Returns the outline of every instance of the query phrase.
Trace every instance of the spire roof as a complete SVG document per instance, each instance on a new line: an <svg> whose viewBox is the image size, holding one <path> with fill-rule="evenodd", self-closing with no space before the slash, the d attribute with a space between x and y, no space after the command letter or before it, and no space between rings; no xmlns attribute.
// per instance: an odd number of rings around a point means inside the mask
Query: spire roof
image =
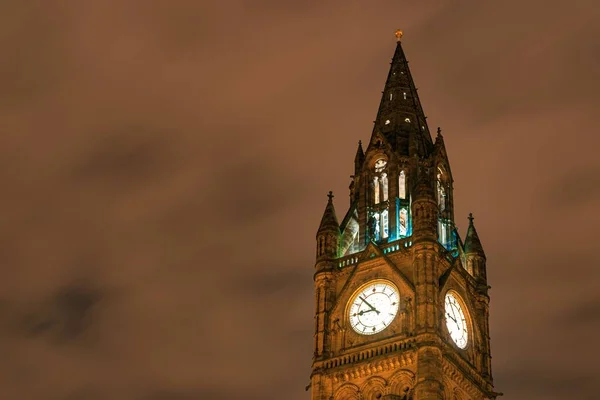
<svg viewBox="0 0 600 400"><path fill-rule="evenodd" d="M333 200L334 194L330 191L328 195L328 200L321 222L319 227L318 232L326 231L330 231L332 230L339 233L339 225L336 214L332 198Z"/></svg>
<svg viewBox="0 0 600 400"><path fill-rule="evenodd" d="M465 253L469 253L473 254L474 253L479 254L485 256L482 246L475 227L473 222L474 218L471 212L468 217L469 221L469 226L467 230L464 246Z"/></svg>
<svg viewBox="0 0 600 400"><path fill-rule="evenodd" d="M396 32L397 44L385 86L375 122L374 131L382 132L395 149L407 155L416 151L419 155L424 156L429 154L433 146L432 139L427 125L426 120L417 92L400 40L402 33Z"/></svg>
<svg viewBox="0 0 600 400"><path fill-rule="evenodd" d="M355 174L356 176L359 172L361 168L365 158L365 156L362 145L362 143L359 139L357 151L355 157Z"/></svg>

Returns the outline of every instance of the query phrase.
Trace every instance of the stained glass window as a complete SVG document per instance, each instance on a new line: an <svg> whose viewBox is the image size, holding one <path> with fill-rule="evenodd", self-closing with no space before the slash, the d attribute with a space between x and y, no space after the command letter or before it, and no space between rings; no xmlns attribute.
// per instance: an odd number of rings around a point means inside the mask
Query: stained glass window
<svg viewBox="0 0 600 400"><path fill-rule="evenodd" d="M374 195L374 204L378 204L380 202L380 198L379 193L380 195L379 179L378 177L374 177L373 187Z"/></svg>

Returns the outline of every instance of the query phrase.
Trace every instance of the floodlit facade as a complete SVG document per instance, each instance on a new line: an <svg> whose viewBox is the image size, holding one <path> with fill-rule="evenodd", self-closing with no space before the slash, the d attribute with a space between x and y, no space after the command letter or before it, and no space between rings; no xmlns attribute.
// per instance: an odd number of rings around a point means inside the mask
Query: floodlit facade
<svg viewBox="0 0 600 400"><path fill-rule="evenodd" d="M459 237L454 220L453 178L440 128L432 140L400 40L402 34L398 31L398 40L371 137L365 150L359 141L350 188L350 206L340 224L337 218L331 192L317 234L317 249L314 280L316 301L313 367L310 388L313 400L401 400L440 400L495 399L499 394L493 389L489 328L489 302L485 255L471 216L464 241Z"/></svg>

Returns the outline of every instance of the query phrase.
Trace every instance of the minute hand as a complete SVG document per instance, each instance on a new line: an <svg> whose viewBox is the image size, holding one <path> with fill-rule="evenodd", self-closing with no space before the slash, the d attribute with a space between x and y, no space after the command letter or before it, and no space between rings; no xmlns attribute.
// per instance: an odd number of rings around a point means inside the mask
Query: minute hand
<svg viewBox="0 0 600 400"><path fill-rule="evenodd" d="M371 309L372 310L376 312L377 312L377 314L381 313L366 300L366 299L359 296L360 299L366 303L364 304L367 304Z"/></svg>

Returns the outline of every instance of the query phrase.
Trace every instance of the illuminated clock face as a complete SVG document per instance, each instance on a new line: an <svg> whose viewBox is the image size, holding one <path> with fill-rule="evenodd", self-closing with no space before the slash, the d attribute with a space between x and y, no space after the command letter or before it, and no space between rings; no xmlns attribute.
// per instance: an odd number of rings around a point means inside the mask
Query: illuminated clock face
<svg viewBox="0 0 600 400"><path fill-rule="evenodd" d="M446 325L451 338L458 347L462 349L466 347L468 339L468 332L466 318L463 309L456 296L452 293L447 293L445 297L445 315Z"/></svg>
<svg viewBox="0 0 600 400"><path fill-rule="evenodd" d="M371 335L382 331L389 326L397 314L399 307L399 298L398 289L391 282L387 281L377 280L366 284L360 288L350 300L349 307L349 321L351 326L357 333L365 335Z"/></svg>

